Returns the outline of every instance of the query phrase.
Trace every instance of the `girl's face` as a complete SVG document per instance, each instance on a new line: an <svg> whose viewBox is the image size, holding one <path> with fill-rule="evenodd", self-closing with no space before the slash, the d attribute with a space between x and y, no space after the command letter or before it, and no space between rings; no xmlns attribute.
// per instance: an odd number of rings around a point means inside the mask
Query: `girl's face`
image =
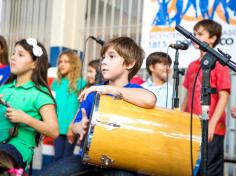
<svg viewBox="0 0 236 176"><path fill-rule="evenodd" d="M89 84L95 84L96 74L96 69L90 66L88 66L87 74L87 78L86 78Z"/></svg>
<svg viewBox="0 0 236 176"><path fill-rule="evenodd" d="M64 54L60 56L58 66L59 72L64 76L65 76L69 73L71 65L70 67L70 64L69 59L67 55Z"/></svg>
<svg viewBox="0 0 236 176"><path fill-rule="evenodd" d="M36 61L33 61L31 54L20 45L19 44L15 46L15 50L14 50L13 54L10 59L10 63L11 73L12 73L18 76L23 75L27 75L31 76L36 65Z"/></svg>

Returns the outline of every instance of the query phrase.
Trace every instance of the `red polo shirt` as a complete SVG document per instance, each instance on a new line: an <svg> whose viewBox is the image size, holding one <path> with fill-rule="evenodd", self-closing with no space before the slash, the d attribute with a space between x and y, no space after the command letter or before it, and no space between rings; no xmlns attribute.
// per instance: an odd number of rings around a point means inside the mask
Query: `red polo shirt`
<svg viewBox="0 0 236 176"><path fill-rule="evenodd" d="M218 91L223 90L224 90L230 93L230 77L228 68L223 66L217 61L214 69L211 71L210 76L210 82L211 88L216 88L217 92L218 93L212 94L211 95L211 102L209 110L209 119L211 118L218 101L219 97ZM187 90L188 99L186 112L190 112L192 97L194 80L196 76L198 68L200 67L200 60L196 60L190 64L187 70L183 84L183 85ZM198 114L196 115L201 115L202 111L200 99L201 99L202 76L202 71L201 69L197 79L196 84L194 96L193 113ZM226 127L225 122L226 115L225 111L224 111L219 120L216 126L216 128L214 134L220 135L224 135Z"/></svg>

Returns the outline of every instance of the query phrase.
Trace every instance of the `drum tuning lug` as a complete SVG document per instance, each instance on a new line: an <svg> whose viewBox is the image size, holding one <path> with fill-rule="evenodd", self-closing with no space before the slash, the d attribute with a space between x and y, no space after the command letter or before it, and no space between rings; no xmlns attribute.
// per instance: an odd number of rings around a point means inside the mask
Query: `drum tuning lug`
<svg viewBox="0 0 236 176"><path fill-rule="evenodd" d="M112 123L110 123L106 124L115 128L120 128L122 126L120 124Z"/></svg>
<svg viewBox="0 0 236 176"><path fill-rule="evenodd" d="M107 156L103 154L100 159L103 165L108 166L114 163L115 161L110 158Z"/></svg>
<svg viewBox="0 0 236 176"><path fill-rule="evenodd" d="M98 122L102 124L106 125L110 127L114 127L111 129L116 128L120 128L121 126L121 125L116 123L106 122L100 121L98 118L97 121Z"/></svg>
<svg viewBox="0 0 236 176"><path fill-rule="evenodd" d="M83 158L84 163L85 162L87 162L91 159L90 158L86 153Z"/></svg>

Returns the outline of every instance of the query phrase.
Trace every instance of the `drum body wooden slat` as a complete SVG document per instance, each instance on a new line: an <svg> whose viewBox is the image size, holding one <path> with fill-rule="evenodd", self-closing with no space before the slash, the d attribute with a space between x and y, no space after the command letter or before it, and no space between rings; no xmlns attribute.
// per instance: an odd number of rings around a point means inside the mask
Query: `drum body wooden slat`
<svg viewBox="0 0 236 176"><path fill-rule="evenodd" d="M90 124L90 128L84 150L84 160L89 163L95 165L104 166L104 163L101 161L102 155L114 161L107 166L109 167L120 168L135 171L137 171L145 174L167 176L178 176L191 175L190 150L190 138L189 134L190 128L190 119L189 114L177 111L164 109L163 108L147 109L141 108L121 100L113 100L112 97L106 96L101 96L94 108L94 110ZM193 160L195 164L199 154L201 137L200 130L200 121L198 117L194 115L193 120Z"/></svg>

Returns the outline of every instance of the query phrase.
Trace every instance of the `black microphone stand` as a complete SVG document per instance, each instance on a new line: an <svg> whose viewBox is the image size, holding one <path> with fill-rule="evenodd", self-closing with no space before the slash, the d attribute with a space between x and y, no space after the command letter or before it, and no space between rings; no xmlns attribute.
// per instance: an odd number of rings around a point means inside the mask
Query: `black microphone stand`
<svg viewBox="0 0 236 176"><path fill-rule="evenodd" d="M202 71L202 79L203 77L202 84L201 98L202 112L202 139L201 154L202 168L203 176L207 176L207 166L208 140L208 114L210 102L210 94L215 92L215 90L210 88L210 71L212 67L213 69L216 61L216 59L224 66L226 65L234 71L236 72L236 63L229 59L231 58L226 56L229 56L220 50L221 54L216 51L212 48L205 42L202 42L195 37L189 32L185 29L179 25L178 25L174 28L186 37L186 38L190 39L195 43L199 45L199 49L200 49L205 52L207 52L205 55L202 59L201 63Z"/></svg>
<svg viewBox="0 0 236 176"><path fill-rule="evenodd" d="M202 115L202 137L201 156L201 163L202 161L201 167L203 176L207 176L207 172L208 148L208 115L211 97L211 93L216 93L216 89L210 87L210 73L213 68L214 70L216 60L211 54L207 53L206 53L201 60L202 76L202 84L201 95Z"/></svg>
<svg viewBox="0 0 236 176"><path fill-rule="evenodd" d="M175 59L173 69L174 70L173 77L174 82L173 89L172 105L172 108L179 108L179 99L178 94L179 78L179 74L184 75L184 71L182 68L181 71L178 67L179 63L178 59L179 57L179 51L177 48L175 54Z"/></svg>

